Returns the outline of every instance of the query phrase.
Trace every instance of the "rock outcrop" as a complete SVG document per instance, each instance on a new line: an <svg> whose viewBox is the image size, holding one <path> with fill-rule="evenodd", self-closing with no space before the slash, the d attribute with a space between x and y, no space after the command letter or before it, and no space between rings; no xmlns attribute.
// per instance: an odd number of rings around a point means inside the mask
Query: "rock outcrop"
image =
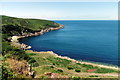
<svg viewBox="0 0 120 80"><path fill-rule="evenodd" d="M20 37L21 38L33 36L43 35L45 33L50 31L57 30L64 28L64 25L59 24L59 27L57 27L53 28L53 27L42 30L39 31L34 33L26 33L28 34L25 33L18 37Z"/></svg>
<svg viewBox="0 0 120 80"><path fill-rule="evenodd" d="M21 38L23 38L33 36L43 35L45 33L50 31L57 30L64 28L64 25L59 24L59 27L54 27L56 28L51 27L43 30L38 31L34 33L22 33L22 35L18 36L13 36L9 38L10 41L14 43L19 43L20 47L20 49L26 50L24 49L30 49L32 47L25 44L24 43L20 44L18 39Z"/></svg>

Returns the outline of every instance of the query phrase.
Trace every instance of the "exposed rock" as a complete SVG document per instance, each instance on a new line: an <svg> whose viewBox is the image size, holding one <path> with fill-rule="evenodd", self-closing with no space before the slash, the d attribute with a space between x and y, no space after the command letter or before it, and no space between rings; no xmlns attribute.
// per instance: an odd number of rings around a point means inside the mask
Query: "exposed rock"
<svg viewBox="0 0 120 80"><path fill-rule="evenodd" d="M24 50L26 49L30 49L32 47L27 45L23 43L22 43L20 48Z"/></svg>
<svg viewBox="0 0 120 80"><path fill-rule="evenodd" d="M21 74L27 75L31 76L34 75L34 71L31 71L31 66L24 60L19 61L14 59L8 59L6 60L10 65L10 69L11 67L12 71L16 71L16 73Z"/></svg>
<svg viewBox="0 0 120 80"><path fill-rule="evenodd" d="M20 48L24 50L26 49L30 49L32 47L22 43L21 45L18 40L19 38L23 38L33 36L43 35L45 33L53 30L57 30L63 28L65 26L60 24L59 23L59 27L54 28L50 27L52 28L48 28L43 30L38 31L40 32L30 33L22 33L22 35L20 36L13 36L10 38L8 39L12 41L10 42L19 43L20 44Z"/></svg>

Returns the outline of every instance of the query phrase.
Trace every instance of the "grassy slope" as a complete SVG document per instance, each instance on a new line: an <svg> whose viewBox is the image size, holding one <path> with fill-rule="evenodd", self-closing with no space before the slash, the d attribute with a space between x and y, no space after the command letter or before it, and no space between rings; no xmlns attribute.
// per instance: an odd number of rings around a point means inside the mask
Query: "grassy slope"
<svg viewBox="0 0 120 80"><path fill-rule="evenodd" d="M23 33L29 33L37 31L50 27L58 27L58 24L53 22L53 21L44 20L32 19L26 19L10 17L6 16L2 16L3 24L2 22L3 34L2 32L3 38L3 56L6 58L11 58L15 57L18 61L22 60L26 60L29 64L33 65L33 68L36 72L36 76L39 77L42 75L44 75L45 72L52 72L57 73L64 76L69 76L71 77L73 75L80 76L82 75L79 75L79 71L82 72L87 72L88 69L96 69L98 70L94 73L115 73L118 71L108 69L104 69L96 67L94 67L90 65L86 65L76 64L70 61L65 59L57 58L49 54L36 54L26 53L25 51L12 47L7 40L8 37L10 36L17 35L21 35L23 31ZM10 75L6 74L2 76L6 76L10 77L14 74L9 71L11 70L6 68L8 66L5 66L5 69L3 72L6 73L6 72L12 74ZM89 77L88 75L87 77Z"/></svg>
<svg viewBox="0 0 120 80"><path fill-rule="evenodd" d="M37 31L38 30L44 29L50 27L58 27L58 24L52 21L45 20L37 19L27 19L19 18L4 16L2 16L2 24L9 24L16 25L30 29Z"/></svg>
<svg viewBox="0 0 120 80"><path fill-rule="evenodd" d="M22 63L22 60L26 60L28 62L32 62L32 61L36 62L33 58L29 57L25 52L26 51L21 50L10 45L10 41L9 43L8 38L11 36L18 35L22 35L22 33L33 33L37 31L41 31L39 30L44 29L50 27L58 27L58 24L52 21L45 20L31 19L27 19L17 18L6 16L2 16L2 53L4 57L4 60L2 61L6 62L7 58L11 58L16 60L17 61L21 61ZM14 74L15 74L13 69L10 69L10 66L13 66L8 63L3 63L3 75L2 73L3 78L7 78L5 79L9 78L18 77L20 76L14 76ZM10 65L7 65L8 64Z"/></svg>
<svg viewBox="0 0 120 80"><path fill-rule="evenodd" d="M27 50L27 54L32 57L36 60L38 64L33 64L33 68L36 72L36 76L37 78L43 76L43 74L47 73L45 72L59 73L60 75L72 77L72 76L83 77L96 77L94 76L99 77L111 77L114 73L118 73L118 71L116 70L109 69L97 67L90 65L83 64L79 63L72 62L71 60L64 59L57 57L52 54L48 53L32 53L28 51ZM91 69L95 69L97 71L89 72L87 71ZM110 75L109 76L105 75L105 73L109 74L110 72ZM94 74L95 72L96 74L96 75ZM87 75L84 74L86 73Z"/></svg>

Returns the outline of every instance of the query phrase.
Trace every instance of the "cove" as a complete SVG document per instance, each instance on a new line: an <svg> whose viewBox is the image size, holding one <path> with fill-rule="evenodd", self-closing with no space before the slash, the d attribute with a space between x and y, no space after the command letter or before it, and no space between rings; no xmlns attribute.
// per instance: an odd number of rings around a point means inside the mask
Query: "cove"
<svg viewBox="0 0 120 80"><path fill-rule="evenodd" d="M118 65L118 22L115 20L61 20L59 21L54 21L56 22L64 25L64 28L59 30L53 31L48 32L41 36L30 37L26 38L20 39L20 42L32 46L31 50L38 51L53 51L59 55L63 56L67 56L74 59L78 60L82 60L89 61L98 62L107 64Z"/></svg>

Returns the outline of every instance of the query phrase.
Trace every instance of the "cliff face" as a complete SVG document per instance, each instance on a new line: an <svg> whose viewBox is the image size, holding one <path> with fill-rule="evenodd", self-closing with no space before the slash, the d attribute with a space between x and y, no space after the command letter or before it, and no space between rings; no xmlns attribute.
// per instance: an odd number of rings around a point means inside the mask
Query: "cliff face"
<svg viewBox="0 0 120 80"><path fill-rule="evenodd" d="M2 34L7 35L6 40L11 41L13 46L16 46L17 43L17 47L19 46L23 49L24 46L24 49L27 49L32 47L24 44L25 45L23 45L19 43L18 39L21 38L33 36L36 36L41 35L45 33L53 30L57 30L62 28L65 26L60 24L59 24L52 21L45 20L35 19L27 19L19 18L4 16L2 16ZM14 44L16 45L13 45Z"/></svg>
<svg viewBox="0 0 120 80"><path fill-rule="evenodd" d="M17 18L5 16L2 16L2 30L3 32L1 33L6 34L9 36L25 36L23 37L34 36L41 35L46 32L53 30L57 30L63 28L63 25L56 23L53 21L44 20L36 19L29 19Z"/></svg>
<svg viewBox="0 0 120 80"><path fill-rule="evenodd" d="M64 25L59 24L59 27L53 28L52 27L45 29L43 29L34 33L23 33L20 37L22 38L32 36L44 35L43 34L50 31L62 29L64 26Z"/></svg>

